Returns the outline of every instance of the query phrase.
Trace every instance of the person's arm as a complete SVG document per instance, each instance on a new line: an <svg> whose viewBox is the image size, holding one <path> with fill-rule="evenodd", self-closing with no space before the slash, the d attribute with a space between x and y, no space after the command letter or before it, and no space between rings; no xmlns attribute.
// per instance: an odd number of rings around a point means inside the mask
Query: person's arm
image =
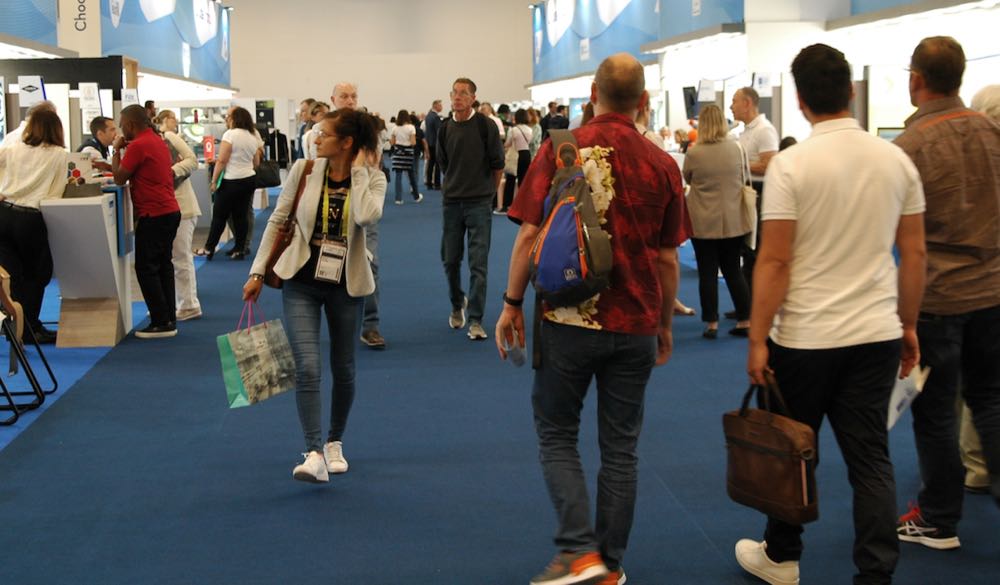
<svg viewBox="0 0 1000 585"><path fill-rule="evenodd" d="M176 134L172 133L163 134L182 158L173 164L173 170L175 177L184 178L190 177L198 168L198 163L196 155L183 139Z"/></svg>
<svg viewBox="0 0 1000 585"><path fill-rule="evenodd" d="M415 127L412 132L410 137L411 143L410 141L410 146L416 146L417 142L417 135Z"/></svg>
<svg viewBox="0 0 1000 585"><path fill-rule="evenodd" d="M512 299L524 299L529 278L530 266L530 251L539 231L540 227L523 221L520 227L515 240L511 255L506 292L507 296ZM519 347L525 347L525 328L523 310L523 306L513 306L505 302L495 328L495 340L498 351L502 359L507 359L507 353L504 348L504 343L511 348L516 342Z"/></svg>
<svg viewBox="0 0 1000 585"><path fill-rule="evenodd" d="M259 147L255 152L253 159L253 168L256 169L259 167L263 159L263 147Z"/></svg>
<svg viewBox="0 0 1000 585"><path fill-rule="evenodd" d="M122 165L122 152L126 146L126 142L123 136L118 136L113 143L114 151L111 164L115 184L120 185L125 185L133 174L134 170L125 165Z"/></svg>
<svg viewBox="0 0 1000 585"><path fill-rule="evenodd" d="M677 249L672 247L659 248L657 267L657 272L662 294L661 306L660 329L658 335L658 343L656 365L663 365L668 362L672 354L672 320L674 305L679 279L679 263Z"/></svg>
<svg viewBox="0 0 1000 585"><path fill-rule="evenodd" d="M926 277L926 251L924 217L923 213L902 216L898 225L895 242L900 258L898 270L898 312L903 328L901 364L900 378L906 378L914 366L919 363L920 355L916 329L919 310L923 295Z"/></svg>
<svg viewBox="0 0 1000 585"><path fill-rule="evenodd" d="M218 183L219 179L226 167L231 157L232 151L232 144L229 142L224 140L220 142L216 160L210 185L210 190L214 192Z"/></svg>
<svg viewBox="0 0 1000 585"><path fill-rule="evenodd" d="M494 189L498 189L503 178L505 164L503 142L500 136L499 131L494 123L487 118L488 157L490 169L493 171Z"/></svg>
<svg viewBox="0 0 1000 585"><path fill-rule="evenodd" d="M793 220L767 220L762 222L761 235L761 244L754 269L752 302L747 369L748 373L755 384L765 384L764 372L769 372L767 340L774 317L784 301L788 290L790 279L790 267L793 257L793 245L797 222Z"/></svg>
<svg viewBox="0 0 1000 585"><path fill-rule="evenodd" d="M367 165L368 154L364 150L360 150L352 163L351 174L351 218L357 226L367 226L378 222L382 216L386 189L387 185L384 173L379 169Z"/></svg>
<svg viewBox="0 0 1000 585"><path fill-rule="evenodd" d="M750 163L750 169L751 173L762 177L766 172L768 165L772 157L778 153L777 149L772 151L760 152L758 161Z"/></svg>

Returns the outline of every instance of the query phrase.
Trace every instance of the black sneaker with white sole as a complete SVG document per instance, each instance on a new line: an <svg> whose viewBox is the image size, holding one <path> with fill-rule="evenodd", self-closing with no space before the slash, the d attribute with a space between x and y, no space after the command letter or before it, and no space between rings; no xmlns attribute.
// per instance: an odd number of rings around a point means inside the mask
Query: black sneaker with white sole
<svg viewBox="0 0 1000 585"><path fill-rule="evenodd" d="M900 541L917 543L936 550L947 550L956 549L961 546L956 533L933 525L923 519L919 507L911 505L909 512L900 517L897 526L897 535Z"/></svg>
<svg viewBox="0 0 1000 585"><path fill-rule="evenodd" d="M161 325L150 325L145 328L135 332L135 337L142 339L149 339L173 337L177 334L176 324L173 322Z"/></svg>

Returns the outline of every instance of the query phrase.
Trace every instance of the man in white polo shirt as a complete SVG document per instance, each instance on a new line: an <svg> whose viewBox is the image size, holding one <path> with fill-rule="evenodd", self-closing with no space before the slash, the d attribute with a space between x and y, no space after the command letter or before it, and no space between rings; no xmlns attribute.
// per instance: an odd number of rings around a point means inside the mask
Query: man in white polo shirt
<svg viewBox="0 0 1000 585"><path fill-rule="evenodd" d="M763 384L765 372L773 372L792 417L818 430L824 417L828 417L847 465L854 494L855 544L856 584L889 584L899 555L896 534L896 494L886 426L889 400L898 369L905 376L919 360L916 326L925 277L924 198L918 170L901 149L866 132L849 112L852 89L850 67L842 53L824 44L804 48L791 64L801 111L814 127L810 139L773 157L767 169L762 218L762 239L756 269L747 370L754 383ZM769 517L763 543L745 538L736 544L736 559L744 569L770 583L798 583L802 527ZM898 268L893 255L894 244L901 255Z"/></svg>
<svg viewBox="0 0 1000 585"><path fill-rule="evenodd" d="M748 157L751 174L751 183L757 194L758 218L761 210L761 200L763 192L764 177L769 161L779 150L779 136L773 125L759 109L760 98L756 90L751 87L743 87L734 94L730 108L736 121L744 122L745 127L738 141ZM755 248L759 246L760 230L758 229L756 247L752 249L746 245L742 253L744 277L748 283L752 283L754 266L756 257ZM726 318L735 318L735 312L728 312Z"/></svg>

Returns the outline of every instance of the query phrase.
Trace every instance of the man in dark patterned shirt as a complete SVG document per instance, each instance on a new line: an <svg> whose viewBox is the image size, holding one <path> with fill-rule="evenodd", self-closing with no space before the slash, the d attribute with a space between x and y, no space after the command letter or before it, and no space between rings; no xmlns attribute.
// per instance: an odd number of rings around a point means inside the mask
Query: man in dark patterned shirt
<svg viewBox="0 0 1000 585"><path fill-rule="evenodd" d="M620 583L624 573L621 564L633 520L637 474L636 447L641 428L645 387L653 366L666 363L672 351L671 319L679 272L676 248L687 239L690 231L683 196L681 175L674 160L639 134L633 122L637 109L648 101L642 66L630 55L619 54L602 61L592 86L591 102L595 104L595 118L574 132L591 185L601 184L593 193L596 208L611 239L614 262L610 287L577 307L545 309L541 338L541 363L535 374L532 398L544 476L560 520L555 542L560 551L546 570L531 581L533 585L584 583L603 576L601 583ZM543 208L555 170L552 141L543 143L507 216L521 225L513 249L504 307L496 328L496 341L502 357L506 357L504 346L524 345L524 321L521 306L529 275L529 251L543 221ZM591 379L597 377L598 421L602 458L598 481L596 524L591 522L587 492L577 448L580 413Z"/></svg>

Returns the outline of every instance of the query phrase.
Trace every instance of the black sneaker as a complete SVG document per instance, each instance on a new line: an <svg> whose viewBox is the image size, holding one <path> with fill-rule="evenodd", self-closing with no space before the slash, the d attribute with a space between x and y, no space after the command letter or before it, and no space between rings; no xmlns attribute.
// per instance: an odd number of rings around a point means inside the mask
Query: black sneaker
<svg viewBox="0 0 1000 585"><path fill-rule="evenodd" d="M31 329L35 339L39 345L54 344L57 339L57 332L48 329L40 325L38 327ZM22 343L31 343L31 337L25 333L22 337Z"/></svg>
<svg viewBox="0 0 1000 585"><path fill-rule="evenodd" d="M162 325L150 325L145 328L135 332L135 337L142 339L164 338L176 336L177 332L176 323L169 323Z"/></svg>
<svg viewBox="0 0 1000 585"><path fill-rule="evenodd" d="M911 504L909 512L900 517L897 526L897 534L900 541L918 543L933 549L942 550L956 549L960 547L959 539L954 531L949 531L933 526L922 518L919 507Z"/></svg>

